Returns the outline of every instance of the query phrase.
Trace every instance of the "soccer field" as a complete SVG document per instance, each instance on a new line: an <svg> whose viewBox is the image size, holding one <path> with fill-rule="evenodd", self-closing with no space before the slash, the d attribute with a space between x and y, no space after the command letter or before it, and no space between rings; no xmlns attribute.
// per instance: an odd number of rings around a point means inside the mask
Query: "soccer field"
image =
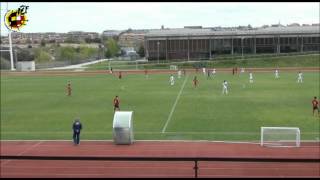
<svg viewBox="0 0 320 180"><path fill-rule="evenodd" d="M304 82L300 84L296 83L298 73L280 72L280 79L275 79L273 73L254 73L254 84L249 84L249 76L247 72L240 75L218 72L214 78L207 79L202 73L196 74L191 73L178 79L176 75L176 81L174 86L169 85L169 74L151 74L147 80L143 74L128 75L124 74L121 80L109 74L89 76L27 76L23 77L13 76L1 76L1 139L61 139L72 140L72 131L71 127L74 119L79 116L83 126L81 139L112 139L113 106L112 101L117 94L120 98L120 108L124 111L134 111L134 138L140 140L211 140L222 141L226 140L241 141L260 141L260 126L271 126L300 127L302 140L319 140L320 117L312 116L311 101L315 95L319 97L319 72L304 72ZM227 80L229 84L229 95L222 95L222 80ZM66 97L66 86L69 79L72 84L73 91L72 97ZM192 85L192 78L197 75L200 85L195 89Z"/></svg>

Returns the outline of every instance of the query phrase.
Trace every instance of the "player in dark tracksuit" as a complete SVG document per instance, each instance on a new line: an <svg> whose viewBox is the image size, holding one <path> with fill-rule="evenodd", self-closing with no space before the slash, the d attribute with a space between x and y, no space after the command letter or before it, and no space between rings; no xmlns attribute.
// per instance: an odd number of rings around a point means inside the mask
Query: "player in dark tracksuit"
<svg viewBox="0 0 320 180"><path fill-rule="evenodd" d="M73 123L73 141L75 145L81 144L80 143L80 132L82 128L82 125L78 119Z"/></svg>

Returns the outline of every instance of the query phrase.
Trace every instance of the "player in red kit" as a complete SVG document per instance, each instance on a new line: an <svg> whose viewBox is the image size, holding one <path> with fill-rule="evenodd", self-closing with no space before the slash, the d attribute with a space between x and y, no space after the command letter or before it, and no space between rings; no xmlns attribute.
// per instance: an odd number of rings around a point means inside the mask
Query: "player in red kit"
<svg viewBox="0 0 320 180"><path fill-rule="evenodd" d="M116 96L113 101L114 107L114 111L119 110L120 110L120 101L118 96Z"/></svg>
<svg viewBox="0 0 320 180"><path fill-rule="evenodd" d="M71 84L72 83L68 82L67 87L67 96L71 96L72 91Z"/></svg>
<svg viewBox="0 0 320 180"><path fill-rule="evenodd" d="M147 79L148 77L148 70L146 69L144 70L145 76Z"/></svg>
<svg viewBox="0 0 320 180"><path fill-rule="evenodd" d="M193 80L193 83L194 87L197 87L198 82L197 77L196 75Z"/></svg>
<svg viewBox="0 0 320 180"><path fill-rule="evenodd" d="M119 79L123 78L122 77L122 73L120 71L119 73Z"/></svg>
<svg viewBox="0 0 320 180"><path fill-rule="evenodd" d="M319 102L317 101L317 97L314 97L313 101L312 99L313 111L313 116L316 109L318 112L318 116L319 114L319 106L318 108Z"/></svg>

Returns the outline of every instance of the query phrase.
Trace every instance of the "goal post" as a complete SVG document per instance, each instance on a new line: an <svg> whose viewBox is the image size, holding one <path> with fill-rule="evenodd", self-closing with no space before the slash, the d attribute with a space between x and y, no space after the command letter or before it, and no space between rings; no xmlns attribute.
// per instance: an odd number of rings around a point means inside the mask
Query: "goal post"
<svg viewBox="0 0 320 180"><path fill-rule="evenodd" d="M261 138L260 145L263 146L282 147L300 147L300 129L296 127L261 127Z"/></svg>

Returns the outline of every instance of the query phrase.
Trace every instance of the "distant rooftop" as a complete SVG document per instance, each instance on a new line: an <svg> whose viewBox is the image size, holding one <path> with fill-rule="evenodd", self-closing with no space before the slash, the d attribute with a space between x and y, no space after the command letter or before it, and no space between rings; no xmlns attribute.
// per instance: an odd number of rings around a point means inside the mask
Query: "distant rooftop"
<svg viewBox="0 0 320 180"><path fill-rule="evenodd" d="M157 37L166 36L183 36L188 35L192 36L211 35L245 35L266 34L279 34L283 33L287 34L306 33L316 33L320 34L320 26L290 26L292 27L284 26L280 26L278 27L254 28L249 29L243 28L245 29L237 28L219 28L221 27L215 28L186 28L164 29L154 30L148 31L150 32L146 34L147 37L152 36L159 36Z"/></svg>

